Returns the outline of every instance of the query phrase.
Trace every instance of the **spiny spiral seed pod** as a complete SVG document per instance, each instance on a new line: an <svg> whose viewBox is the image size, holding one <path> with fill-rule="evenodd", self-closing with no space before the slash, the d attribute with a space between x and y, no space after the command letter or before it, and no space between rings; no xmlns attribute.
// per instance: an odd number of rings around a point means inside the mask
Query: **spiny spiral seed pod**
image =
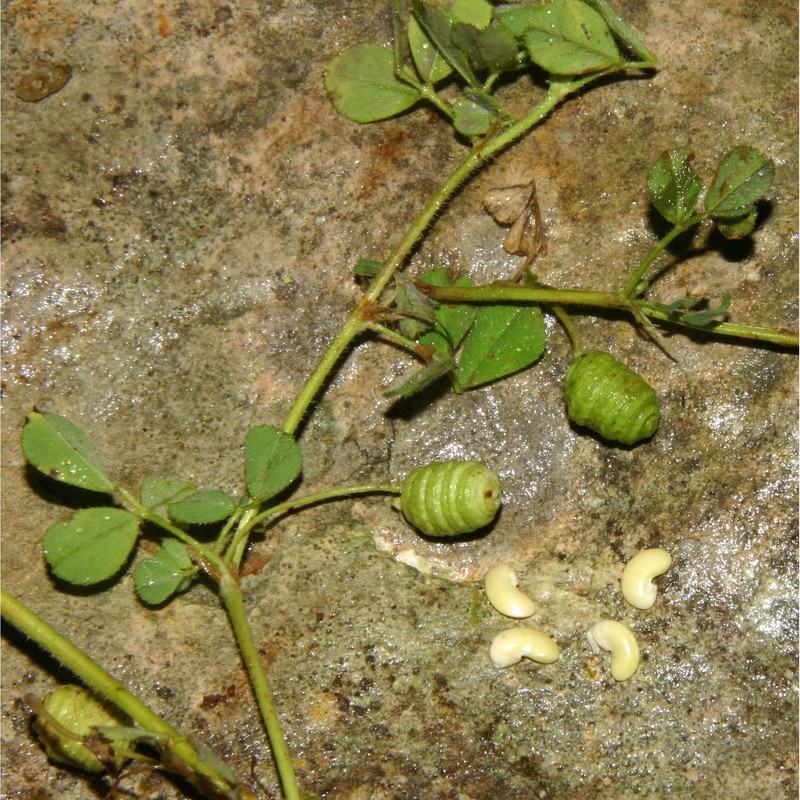
<svg viewBox="0 0 800 800"><path fill-rule="evenodd" d="M592 351L579 356L569 368L565 381L565 393L568 415L575 423L588 427L607 439L629 445L648 438L654 434L660 422L660 410L655 391L641 376L606 352Z"/></svg>
<svg viewBox="0 0 800 800"><path fill-rule="evenodd" d="M496 515L501 503L501 487L497 474L485 465L472 461L435 462L413 470L403 482L400 504L403 513L408 522L424 534L437 537L456 536L472 532L489 524Z"/></svg>
<svg viewBox="0 0 800 800"><path fill-rule="evenodd" d="M96 773L104 771L105 767L92 751L83 744L81 739L95 733L98 726L118 726L122 722L93 695L82 687L74 685L63 685L45 695L41 706L46 713L37 716L33 727L49 757L53 760ZM126 756L115 750L115 760L118 768L126 761ZM64 731L74 734L74 738L66 735Z"/></svg>

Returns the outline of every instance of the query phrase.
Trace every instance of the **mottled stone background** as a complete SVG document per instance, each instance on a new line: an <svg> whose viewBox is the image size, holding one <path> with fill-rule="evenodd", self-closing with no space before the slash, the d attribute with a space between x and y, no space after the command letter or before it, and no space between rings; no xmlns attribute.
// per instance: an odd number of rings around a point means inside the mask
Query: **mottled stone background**
<svg viewBox="0 0 800 800"><path fill-rule="evenodd" d="M321 507L278 523L254 543L243 588L303 787L327 799L460 799L797 798L797 357L774 349L669 336L673 362L620 319L583 315L575 320L588 343L621 356L649 379L661 398L664 422L652 442L631 450L612 449L570 427L565 417L560 386L571 354L561 329L550 319L548 348L539 365L497 385L457 397L445 391L394 407L381 394L411 363L393 348L365 341L350 354L303 430L304 491L395 478L429 459L479 457L494 466L505 480L506 507L490 536L445 545L418 538L381 497ZM359 293L350 273L357 257L380 258L465 150L433 112L424 110L378 125L360 126L338 118L322 90L322 68L331 55L360 39L388 40L387 3L311 0L84 3L76 0L22 0L3 4L3 583L183 730L209 744L243 776L277 792L271 757L216 596L200 585L160 611L138 604L128 575L98 595L67 590L50 579L41 555L41 533L68 513L51 487L26 470L18 440L25 414L35 405L67 416L87 430L116 476L134 488L149 471L238 494L242 488L241 441L252 424L278 422ZM692 147L706 176L724 151L740 143L756 145L776 161L776 180L755 236L735 246L704 230L661 263L682 258L651 290L657 299L731 291L734 321L797 328L797 7L781 0L620 0L618 6L660 57L659 72L597 86L559 108L547 122L469 183L432 228L410 269L447 265L481 280L512 274L520 261L502 252L503 233L482 210L481 197L489 188L536 178L550 250L536 268L542 280L564 286L614 290L654 242L660 226L648 207L644 183L648 166L666 147ZM106 787L49 763L31 736L24 694L42 695L65 675L8 629L3 644L3 794L6 798L100 798ZM552 634L563 650L558 663L496 670L487 659L488 643L508 623L488 607L479 582L489 565L510 559L539 610L530 623ZM584 640L586 628L602 616L620 617L634 628L645 658L633 680L617 685ZM653 610L635 613L618 595L620 567L639 547L669 548L675 558ZM38 61L72 65L72 77L61 91L33 104L15 96L22 76ZM122 783L143 797L180 797L186 789L142 771ZM537 88L526 78L500 91L508 107L521 112Z"/></svg>

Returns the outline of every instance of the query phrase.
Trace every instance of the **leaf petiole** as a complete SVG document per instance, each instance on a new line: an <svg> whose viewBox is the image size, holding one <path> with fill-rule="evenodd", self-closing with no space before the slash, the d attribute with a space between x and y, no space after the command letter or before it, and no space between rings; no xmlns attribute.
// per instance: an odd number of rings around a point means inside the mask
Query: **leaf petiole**
<svg viewBox="0 0 800 800"><path fill-rule="evenodd" d="M674 226L672 230L655 245L632 274L620 294L626 298L632 299L641 293L641 283L646 272L658 257L674 239L708 218L708 214L699 214L693 216L681 223Z"/></svg>
<svg viewBox="0 0 800 800"><path fill-rule="evenodd" d="M285 501L247 519L237 533L237 538L241 536L245 539L252 529L257 525L274 517L296 510L323 502L334 500L345 499L364 494L401 494L402 486L395 484L367 484L357 486L325 491Z"/></svg>

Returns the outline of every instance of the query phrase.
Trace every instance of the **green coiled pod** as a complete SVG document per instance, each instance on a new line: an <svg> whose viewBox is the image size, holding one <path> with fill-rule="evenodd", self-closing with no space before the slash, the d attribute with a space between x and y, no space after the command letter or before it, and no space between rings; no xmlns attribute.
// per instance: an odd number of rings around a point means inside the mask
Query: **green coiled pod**
<svg viewBox="0 0 800 800"><path fill-rule="evenodd" d="M400 501L401 510L409 523L423 533L435 537L457 536L475 531L489 524L496 515L501 503L501 486L497 474L486 465L473 461L452 461L448 462L435 462L413 470L404 481Z"/></svg>
<svg viewBox="0 0 800 800"><path fill-rule="evenodd" d="M91 750L82 743L82 738L94 734L98 726L118 726L123 723L98 699L87 690L77 685L62 685L47 694L42 702L43 713L37 716L33 726L48 756L53 760L96 773L104 771L104 765ZM111 744L116 764L119 768L127 758L125 744Z"/></svg>
<svg viewBox="0 0 800 800"><path fill-rule="evenodd" d="M651 437L658 427L660 420L660 410L655 391L640 375L605 351L592 351L579 356L569 368L565 381L565 396L569 418L577 424L590 428L606 439L630 445Z"/></svg>

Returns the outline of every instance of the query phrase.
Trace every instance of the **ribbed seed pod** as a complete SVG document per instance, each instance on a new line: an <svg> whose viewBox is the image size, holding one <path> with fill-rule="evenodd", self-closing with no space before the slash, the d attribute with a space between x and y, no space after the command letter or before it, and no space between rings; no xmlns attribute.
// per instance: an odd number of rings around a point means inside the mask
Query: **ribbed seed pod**
<svg viewBox="0 0 800 800"><path fill-rule="evenodd" d="M82 738L95 733L98 726L120 726L122 721L85 688L74 685L62 685L47 694L41 705L46 713L37 716L33 727L49 757L56 761L96 773L102 772L105 767L92 751L81 742ZM126 761L126 756L115 750L115 760L118 768ZM76 737L66 736L52 721Z"/></svg>
<svg viewBox="0 0 800 800"><path fill-rule="evenodd" d="M630 445L650 437L655 433L660 421L660 410L655 391L641 376L606 352L592 351L578 357L568 370L565 381L565 393L568 415L575 423L588 427L607 439Z"/></svg>
<svg viewBox="0 0 800 800"><path fill-rule="evenodd" d="M435 462L413 470L404 481L400 502L402 512L409 523L423 533L435 537L455 536L472 532L489 524L496 515L501 503L501 487L497 474L485 465L472 461Z"/></svg>

